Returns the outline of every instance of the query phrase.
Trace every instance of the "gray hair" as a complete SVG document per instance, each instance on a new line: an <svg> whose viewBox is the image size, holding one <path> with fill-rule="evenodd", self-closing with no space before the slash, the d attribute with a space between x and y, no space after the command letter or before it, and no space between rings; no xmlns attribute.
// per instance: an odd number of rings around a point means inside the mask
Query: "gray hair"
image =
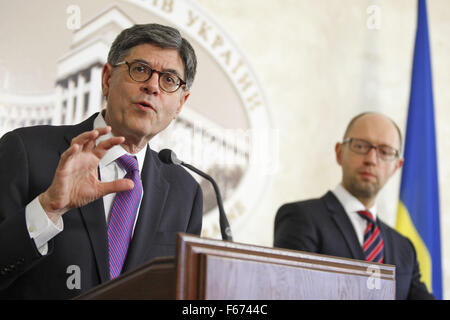
<svg viewBox="0 0 450 320"><path fill-rule="evenodd" d="M186 87L188 90L193 83L196 72L197 62L195 51L187 40L182 37L179 31L171 27L158 24L138 24L122 31L115 39L110 49L107 60L108 63L114 66L125 58L129 53L132 48L141 44L152 44L163 49L175 49L179 54L184 64L184 68Z"/></svg>

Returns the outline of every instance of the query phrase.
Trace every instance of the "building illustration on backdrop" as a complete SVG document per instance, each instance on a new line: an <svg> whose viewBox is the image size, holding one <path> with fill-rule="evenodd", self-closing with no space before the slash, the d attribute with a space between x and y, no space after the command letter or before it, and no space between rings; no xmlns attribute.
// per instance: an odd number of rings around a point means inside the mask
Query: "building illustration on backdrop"
<svg viewBox="0 0 450 320"><path fill-rule="evenodd" d="M69 51L57 61L57 75L54 92L50 93L30 96L19 96L12 93L0 93L0 137L7 132L19 127L38 125L69 125L83 121L94 113L100 111L104 103L101 90L101 74L111 43L120 31L131 26L135 23L118 5L113 5L74 31L73 40ZM246 169L249 159L249 141L235 136L215 123L190 108L185 107L177 119L164 131L151 140L150 145L156 151L168 147L176 151L179 157L195 164L201 169L214 175L222 191L222 196L226 199L238 185ZM208 212L216 206L215 195L207 182L201 182L204 193L204 212ZM226 158L226 163L219 162Z"/></svg>

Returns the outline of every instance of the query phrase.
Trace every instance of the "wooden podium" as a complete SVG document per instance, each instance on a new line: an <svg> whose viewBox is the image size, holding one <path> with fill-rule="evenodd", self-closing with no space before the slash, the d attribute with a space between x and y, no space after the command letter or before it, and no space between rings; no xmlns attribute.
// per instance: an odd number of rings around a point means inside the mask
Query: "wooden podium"
<svg viewBox="0 0 450 320"><path fill-rule="evenodd" d="M254 300L347 299L381 300L388 299L395 299L395 266L389 265L374 264L362 261L276 248L271 248L203 238L179 233L176 258L158 258L111 281L107 282L80 295L75 299L180 299L195 300L199 299L214 300Z"/></svg>

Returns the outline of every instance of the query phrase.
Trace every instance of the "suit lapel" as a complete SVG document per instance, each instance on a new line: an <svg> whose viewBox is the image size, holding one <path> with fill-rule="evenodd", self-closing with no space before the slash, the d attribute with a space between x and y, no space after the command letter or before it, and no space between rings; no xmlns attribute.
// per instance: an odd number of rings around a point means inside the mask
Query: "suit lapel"
<svg viewBox="0 0 450 320"><path fill-rule="evenodd" d="M79 208L83 220L87 230L93 251L97 265L97 269L101 282L109 280L109 265L107 231L105 212L102 198L94 201L83 207Z"/></svg>
<svg viewBox="0 0 450 320"><path fill-rule="evenodd" d="M140 209L133 236L128 251L126 260L122 272L132 269L148 260L146 253L159 225L160 220L169 190L169 185L162 175L159 166L162 165L148 146L147 149L141 176L143 186L144 194L141 204Z"/></svg>
<svg viewBox="0 0 450 320"><path fill-rule="evenodd" d="M87 205L74 210L79 210L81 218L83 221L91 243L97 266L97 270L102 283L103 282L109 280L109 269L107 231L104 206L102 198L92 202ZM69 129L65 135L65 140L61 146L59 151L61 155L70 145L72 139L83 132L92 130L94 121L98 114L96 113L83 122L77 125L69 127Z"/></svg>
<svg viewBox="0 0 450 320"><path fill-rule="evenodd" d="M348 248L351 253L351 258L355 259L364 260L364 254L360 244L357 238L356 233L352 224L348 216L343 207L339 201L330 190L323 198L329 211L330 211L332 219L333 219L345 240L346 244Z"/></svg>
<svg viewBox="0 0 450 320"><path fill-rule="evenodd" d="M395 257L393 253L393 242L391 238L391 234L388 226L383 223L378 217L377 219L377 223L380 229L380 230L384 244L384 263L387 264L396 264L395 261Z"/></svg>

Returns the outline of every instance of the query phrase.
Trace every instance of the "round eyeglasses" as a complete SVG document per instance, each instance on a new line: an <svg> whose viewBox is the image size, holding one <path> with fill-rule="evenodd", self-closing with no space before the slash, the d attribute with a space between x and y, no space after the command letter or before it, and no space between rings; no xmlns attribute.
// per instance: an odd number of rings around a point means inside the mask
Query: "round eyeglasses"
<svg viewBox="0 0 450 320"><path fill-rule="evenodd" d="M158 73L159 85L160 89L168 93L172 93L178 90L181 86L186 84L186 82L179 78L176 74L168 72L163 72L152 69L150 66L142 62L136 61L130 63L126 61L122 61L113 66L116 67L126 64L128 67L129 74L132 80L139 82L145 82L151 78L154 72Z"/></svg>
<svg viewBox="0 0 450 320"><path fill-rule="evenodd" d="M374 145L366 140L354 138L347 138L341 143L345 144L348 143L351 151L352 151L358 154L365 155L369 153L372 148L376 150L377 156L383 160L387 161L391 161L399 156L399 151L390 146L386 145Z"/></svg>

